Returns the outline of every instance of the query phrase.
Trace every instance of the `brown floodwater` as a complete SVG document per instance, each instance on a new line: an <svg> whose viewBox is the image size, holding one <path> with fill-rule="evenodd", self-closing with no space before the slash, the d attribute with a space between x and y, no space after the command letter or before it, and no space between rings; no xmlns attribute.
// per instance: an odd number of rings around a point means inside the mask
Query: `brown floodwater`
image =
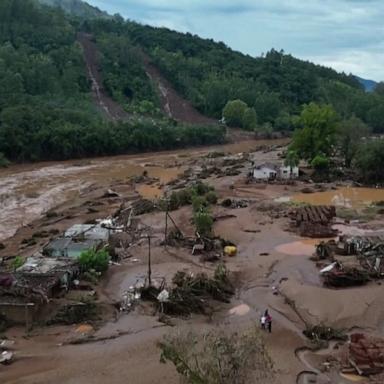
<svg viewBox="0 0 384 384"><path fill-rule="evenodd" d="M340 188L336 190L306 194L297 194L292 197L291 201L303 203L307 203L313 205L334 205L339 207L352 208L360 208L375 202L384 201L384 189L376 188L364 188L346 187L344 188Z"/></svg>
<svg viewBox="0 0 384 384"><path fill-rule="evenodd" d="M161 198L163 195L163 191L159 186L153 185L147 185L143 184L145 185L140 185L136 187L136 190L140 195L142 197L145 199L151 200L155 200Z"/></svg>
<svg viewBox="0 0 384 384"><path fill-rule="evenodd" d="M250 140L237 143L207 147L163 152L159 152L82 160L15 165L0 171L0 241L13 236L18 228L29 224L57 205L77 197L88 187L94 184L108 188L114 182L127 182L131 176L141 176L145 170L150 177L159 179L159 184L165 184L176 178L185 168L180 164L191 157L200 158L212 151L221 151L231 153L247 152L261 145L282 145L287 143L287 139L279 140ZM161 190L158 186L138 186L137 190L143 197L154 199L161 195Z"/></svg>

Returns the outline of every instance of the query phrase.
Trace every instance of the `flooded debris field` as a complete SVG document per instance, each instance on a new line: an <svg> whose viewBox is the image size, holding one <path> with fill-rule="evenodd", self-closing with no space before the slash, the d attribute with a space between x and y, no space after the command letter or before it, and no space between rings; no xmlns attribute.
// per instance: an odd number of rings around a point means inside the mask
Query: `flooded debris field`
<svg viewBox="0 0 384 384"><path fill-rule="evenodd" d="M135 384L149 384L159 381L178 384L178 377L171 365L160 364L157 342L174 330L208 331L223 327L240 331L259 324L261 316L268 310L274 321L270 332L259 330L275 366L273 377L264 383L350 383L357 376L364 382L371 378L379 380L384 368L381 360L375 355L382 345L384 317L381 279L383 274L382 247L384 217L377 202L383 201L382 190L351 192L341 205L332 196L347 196L344 191L359 190L345 185L321 184L321 192L301 194L303 188L320 189L307 180L251 180L255 164L282 164L283 142L248 142L219 147L95 160L87 162L19 166L0 172L1 201L3 213L0 230L0 353L4 352L0 366L0 377L7 383L104 383L106 375L112 384L135 376ZM361 352L365 348L370 354L364 359ZM351 279L362 284L343 284Z"/></svg>

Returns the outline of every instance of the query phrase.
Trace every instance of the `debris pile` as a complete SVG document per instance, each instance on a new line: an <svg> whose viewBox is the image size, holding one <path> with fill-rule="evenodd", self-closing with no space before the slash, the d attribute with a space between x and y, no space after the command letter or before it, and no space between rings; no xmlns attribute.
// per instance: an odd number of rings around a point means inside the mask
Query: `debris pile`
<svg viewBox="0 0 384 384"><path fill-rule="evenodd" d="M247 200L239 200L229 199L229 198L222 201L221 204L223 207L228 208L235 209L244 208L248 207L249 203Z"/></svg>
<svg viewBox="0 0 384 384"><path fill-rule="evenodd" d="M316 248L316 254L317 260L323 260L327 259L334 262L321 270L325 285L335 287L343 287L361 285L365 284L371 279L384 278L384 242L382 238L378 236L368 237L359 237L340 236L339 242L334 240L319 243Z"/></svg>
<svg viewBox="0 0 384 384"><path fill-rule="evenodd" d="M369 276L365 272L358 269L353 268L351 269L347 269L335 272L326 273L324 276L324 286L339 288L337 287L348 287L365 285L369 280Z"/></svg>
<svg viewBox="0 0 384 384"><path fill-rule="evenodd" d="M338 231L332 228L332 221L335 216L336 218L336 210L335 206L304 206L296 209L290 212L290 215L294 229L303 237L322 238L333 237L337 235Z"/></svg>
<svg viewBox="0 0 384 384"><path fill-rule="evenodd" d="M1 340L0 338L0 364L6 365L11 364L11 363L13 359L13 352L9 351L9 349L14 343L13 341L7 340Z"/></svg>
<svg viewBox="0 0 384 384"><path fill-rule="evenodd" d="M317 344L321 344L325 341L335 340L346 341L348 338L343 329L337 329L323 325L314 325L316 326L309 327L305 330L303 332L304 335L313 342Z"/></svg>
<svg viewBox="0 0 384 384"><path fill-rule="evenodd" d="M379 374L384 372L384 340L357 333L351 335L350 343L348 344L346 353L344 358L342 370L343 373L352 373L364 376L369 376Z"/></svg>
<svg viewBox="0 0 384 384"><path fill-rule="evenodd" d="M180 271L176 273L172 281L172 288L168 290L167 288L153 289L153 287L143 289L142 297L149 299L158 303L162 313L175 316L186 316L193 313L204 314L210 314L212 310L210 305L212 301L228 302L234 293L234 288L229 278L227 270L224 265L219 265L216 269L213 278L208 277L205 273L193 274ZM147 294L149 289L151 292L150 296Z"/></svg>

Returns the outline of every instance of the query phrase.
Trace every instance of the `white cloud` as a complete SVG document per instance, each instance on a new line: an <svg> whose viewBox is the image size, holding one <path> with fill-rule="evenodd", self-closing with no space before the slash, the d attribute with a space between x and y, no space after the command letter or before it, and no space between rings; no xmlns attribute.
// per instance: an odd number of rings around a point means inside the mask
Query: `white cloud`
<svg viewBox="0 0 384 384"><path fill-rule="evenodd" d="M118 12L127 18L156 26L164 26L184 32L188 31L205 37L223 41L234 49L254 55L258 55L272 48L282 49L296 56L331 66L339 71L352 72L358 75L376 80L384 80L383 50L384 34L384 1L379 0L286 0L139 0L88 0L92 4L113 13Z"/></svg>

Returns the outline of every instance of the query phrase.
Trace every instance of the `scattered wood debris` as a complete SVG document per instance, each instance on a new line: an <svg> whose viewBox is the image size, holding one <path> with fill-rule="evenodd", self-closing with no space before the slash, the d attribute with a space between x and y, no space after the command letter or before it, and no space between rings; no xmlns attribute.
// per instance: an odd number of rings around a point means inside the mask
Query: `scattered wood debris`
<svg viewBox="0 0 384 384"><path fill-rule="evenodd" d="M292 220L293 228L299 232L300 236L315 238L321 238L334 237L338 232L332 228L332 221L335 216L336 218L336 210L335 206L306 206L292 210L289 215Z"/></svg>

